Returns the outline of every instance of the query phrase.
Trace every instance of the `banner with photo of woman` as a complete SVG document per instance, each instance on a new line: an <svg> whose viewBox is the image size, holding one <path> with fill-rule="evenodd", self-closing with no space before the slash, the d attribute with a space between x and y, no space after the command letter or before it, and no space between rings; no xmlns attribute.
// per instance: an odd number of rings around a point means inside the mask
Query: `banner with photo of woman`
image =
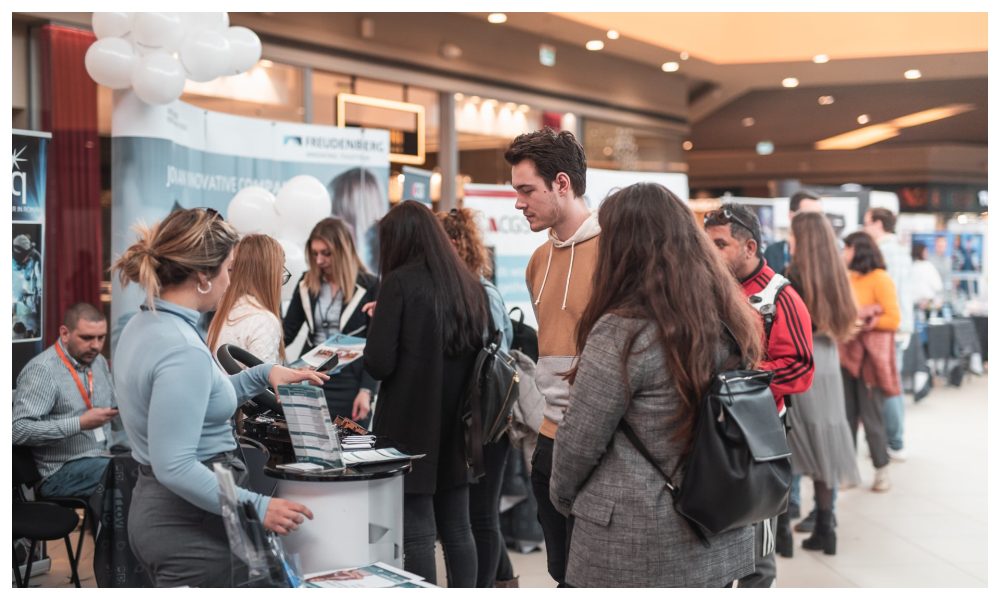
<svg viewBox="0 0 1000 600"><path fill-rule="evenodd" d="M44 349L43 330L43 310L44 256L43 241L47 168L47 148L52 134L41 132L12 130L12 358L14 383L25 364Z"/></svg>
<svg viewBox="0 0 1000 600"><path fill-rule="evenodd" d="M174 209L201 207L215 209L225 217L230 200L241 190L255 185L276 194L285 182L298 175L311 175L326 185L331 199L330 214L345 219L353 229L361 258L372 271L377 268L376 222L388 211L389 132L381 130L270 121L212 112L179 101L157 107L140 102L132 93L115 92L112 128L112 257L117 257L137 239L133 227L141 222L150 225L163 219ZM135 284L124 288L112 277L112 350L122 327L143 302L144 294ZM301 239L304 257L306 232ZM313 224L302 224L307 233Z"/></svg>

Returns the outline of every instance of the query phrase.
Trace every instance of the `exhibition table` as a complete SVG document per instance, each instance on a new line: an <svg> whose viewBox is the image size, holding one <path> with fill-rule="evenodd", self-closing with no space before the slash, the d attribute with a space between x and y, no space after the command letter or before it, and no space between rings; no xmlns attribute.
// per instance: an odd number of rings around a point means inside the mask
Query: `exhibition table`
<svg viewBox="0 0 1000 600"><path fill-rule="evenodd" d="M315 519L305 521L298 529L283 538L284 547L291 556L297 554L301 573L360 566L379 561L401 568L403 545L403 476L411 470L410 460L351 467L336 473L309 473L291 472L269 464L265 469L266 475L277 480L276 496L305 504L313 513Z"/></svg>

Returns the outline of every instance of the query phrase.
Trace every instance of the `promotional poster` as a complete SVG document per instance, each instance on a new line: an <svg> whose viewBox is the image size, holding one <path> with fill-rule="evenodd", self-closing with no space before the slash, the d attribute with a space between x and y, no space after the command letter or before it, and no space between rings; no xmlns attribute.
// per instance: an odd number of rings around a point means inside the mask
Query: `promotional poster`
<svg viewBox="0 0 1000 600"><path fill-rule="evenodd" d="M257 186L276 194L285 182L298 175L314 176L326 185L331 197L331 214L343 218L354 230L360 258L374 272L377 266L377 244L375 224L388 211L389 133L383 130L347 128L270 121L210 112L179 101L160 106L150 106L140 101L131 93L116 93L112 131L112 257L120 256L138 237L133 228L140 223L151 225L178 208L210 207L225 216L231 198L244 187ZM112 328L112 348L126 322L144 300L144 292L134 284L123 289L117 279L113 277ZM296 281L301 273L293 273Z"/></svg>
<svg viewBox="0 0 1000 600"><path fill-rule="evenodd" d="M14 383L25 364L44 349L43 334L43 313L44 253L43 242L47 164L47 150L51 133L12 130L12 361Z"/></svg>

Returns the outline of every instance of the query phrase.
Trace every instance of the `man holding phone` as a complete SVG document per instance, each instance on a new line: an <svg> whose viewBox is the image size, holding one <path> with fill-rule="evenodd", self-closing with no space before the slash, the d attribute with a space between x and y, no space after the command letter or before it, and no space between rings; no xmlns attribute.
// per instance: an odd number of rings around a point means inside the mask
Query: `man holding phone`
<svg viewBox="0 0 1000 600"><path fill-rule="evenodd" d="M112 379L106 359L100 353L107 337L107 322L105 316L89 303L78 303L69 308L65 314L58 341L30 361L21 372L17 380L12 411L12 440L15 445L31 446L38 469L43 478L40 488L42 496L90 496L98 486L109 460L110 448L124 432L113 431L112 423L118 416Z"/></svg>

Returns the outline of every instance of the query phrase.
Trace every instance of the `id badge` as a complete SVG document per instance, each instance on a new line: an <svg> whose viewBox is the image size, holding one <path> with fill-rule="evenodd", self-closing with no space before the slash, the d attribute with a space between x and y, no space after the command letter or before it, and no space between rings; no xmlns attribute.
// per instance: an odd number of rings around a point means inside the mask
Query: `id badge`
<svg viewBox="0 0 1000 600"><path fill-rule="evenodd" d="M106 442L106 437L103 429L103 425L94 429L95 440L100 443Z"/></svg>

